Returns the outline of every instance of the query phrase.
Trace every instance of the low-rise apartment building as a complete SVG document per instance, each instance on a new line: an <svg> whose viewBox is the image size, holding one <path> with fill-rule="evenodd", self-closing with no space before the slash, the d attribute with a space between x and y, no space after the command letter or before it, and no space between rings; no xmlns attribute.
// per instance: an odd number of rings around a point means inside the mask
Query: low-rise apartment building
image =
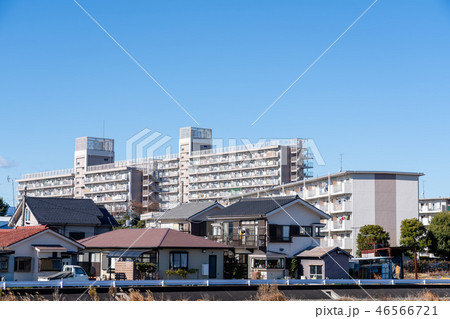
<svg viewBox="0 0 450 319"><path fill-rule="evenodd" d="M450 211L450 197L445 197L443 198L425 198L419 199L419 219L425 226L429 225L434 215L441 212L446 212Z"/></svg>
<svg viewBox="0 0 450 319"><path fill-rule="evenodd" d="M324 236L321 240L322 247L331 247L338 246L355 256L357 250L356 238L360 228L368 224L376 224L382 226L390 235L392 245L399 245L401 220L408 218L418 218L419 214L419 177L424 175L420 173L398 172L356 171L347 171L278 186L271 189L262 189L258 192L231 197L227 200L231 203L243 197L253 197L284 196L297 195L328 214L333 218L324 222L326 226L321 230Z"/></svg>

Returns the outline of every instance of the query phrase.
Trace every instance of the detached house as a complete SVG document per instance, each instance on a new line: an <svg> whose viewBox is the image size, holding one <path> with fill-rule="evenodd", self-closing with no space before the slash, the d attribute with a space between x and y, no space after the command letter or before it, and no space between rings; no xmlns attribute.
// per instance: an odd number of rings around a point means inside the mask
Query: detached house
<svg viewBox="0 0 450 319"><path fill-rule="evenodd" d="M206 216L211 213L222 210L224 208L220 203L209 201L204 202L184 203L174 208L162 213L149 213L141 215L141 220L145 220L146 224L146 227L153 228L168 228L188 233L199 236L206 236L207 232L207 220Z"/></svg>
<svg viewBox="0 0 450 319"><path fill-rule="evenodd" d="M79 259L79 263L87 272L91 276L107 279L126 279L130 280L137 279L135 269L135 263L154 263L157 267L156 273L152 274L152 279L168 279L167 270L175 270L180 269L193 271L187 277L191 279L223 279L224 254L233 247L172 229L155 228L153 229L121 229L84 239L79 242L86 247Z"/></svg>
<svg viewBox="0 0 450 319"><path fill-rule="evenodd" d="M246 198L219 211L211 212L208 216L208 238L235 247L235 257L229 264L238 263L244 270L243 278L264 279L275 279L289 276L288 263L301 252L312 247L319 246L322 235L321 230L325 225L320 220L328 220L330 216L297 196L290 196L286 197Z"/></svg>
<svg viewBox="0 0 450 319"><path fill-rule="evenodd" d="M85 247L81 244L54 231L45 226L30 226L28 227L19 227L12 229L0 229L0 276L2 280L13 281L11 280L26 281L37 280L39 276L47 276L53 274L62 270L62 266L66 264L76 264L77 260L78 252Z"/></svg>
<svg viewBox="0 0 450 319"><path fill-rule="evenodd" d="M50 228L66 236L77 240L110 231L119 224L117 222L102 205L97 205L90 199L55 198L27 197L21 201L9 222L9 227L47 225Z"/></svg>

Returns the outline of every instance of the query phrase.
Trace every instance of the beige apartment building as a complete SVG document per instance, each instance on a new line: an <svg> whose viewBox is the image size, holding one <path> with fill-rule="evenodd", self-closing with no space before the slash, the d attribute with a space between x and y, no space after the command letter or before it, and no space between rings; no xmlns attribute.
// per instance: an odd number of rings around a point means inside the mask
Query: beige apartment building
<svg viewBox="0 0 450 319"><path fill-rule="evenodd" d="M261 143L250 144L221 148L213 148L212 129L188 127L180 129L179 153L161 156L121 161L114 161L114 143L113 139L86 137L76 138L74 168L63 170L26 174L18 181L18 199L23 198L26 189L27 196L44 197L50 196L59 197L89 198L104 206L116 216L130 210L133 203L137 206L142 206L144 211L166 210L174 207L183 202L193 202L207 200L221 200L222 198L254 192L263 188L269 188L286 183L298 181L311 176L312 157L308 152L307 140L303 139L273 140Z"/></svg>
<svg viewBox="0 0 450 319"><path fill-rule="evenodd" d="M332 219L321 221L326 225L321 231L322 238L320 244L324 247L330 247L337 246L355 255L357 250L356 238L360 228L368 224L374 224L382 226L390 235L392 245L399 245L401 220L408 218L419 218L419 177L424 175L420 173L397 172L360 171L348 171L286 184L256 192L230 197L227 203L232 203L243 197L264 197L273 196L275 201L277 196L297 195L301 198L330 215Z"/></svg>

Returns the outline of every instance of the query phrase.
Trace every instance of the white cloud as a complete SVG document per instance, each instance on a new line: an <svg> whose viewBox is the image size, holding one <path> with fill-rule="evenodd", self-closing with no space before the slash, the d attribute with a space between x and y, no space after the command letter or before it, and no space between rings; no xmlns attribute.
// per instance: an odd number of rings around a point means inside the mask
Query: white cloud
<svg viewBox="0 0 450 319"><path fill-rule="evenodd" d="M14 166L15 165L13 161L7 160L7 159L0 155L0 168L9 168Z"/></svg>

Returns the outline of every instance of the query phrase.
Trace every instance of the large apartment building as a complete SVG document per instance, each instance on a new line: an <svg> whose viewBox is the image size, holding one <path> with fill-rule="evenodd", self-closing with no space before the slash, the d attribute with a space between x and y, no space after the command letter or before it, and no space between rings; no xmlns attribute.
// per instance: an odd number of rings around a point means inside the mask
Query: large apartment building
<svg viewBox="0 0 450 319"><path fill-rule="evenodd" d="M239 196L233 196L228 199L229 203L236 202L239 198L256 196L263 197L274 196L274 200L279 196L297 195L328 214L333 218L322 221L326 225L321 231L322 237L320 246L327 247L339 246L355 255L357 250L356 238L360 228L368 224L376 224L381 226L390 233L391 245L399 245L400 237L400 225L402 220L408 218L419 218L419 177L424 174L419 173L397 172L356 171L348 171L286 184L269 189L263 189L258 192L244 194Z"/></svg>
<svg viewBox="0 0 450 319"><path fill-rule="evenodd" d="M18 199L21 200L26 190L27 196L89 198L104 205L112 213L119 215L131 209L131 205L141 206L143 211L167 210L185 202L193 202L207 200L221 200L229 196L240 195L283 184L298 181L311 176L312 158L308 151L307 139L273 140L260 143L241 145L223 148L213 148L212 129L188 127L180 129L179 153L167 155L121 161L114 161L114 143L112 139L85 137L76 139L74 167L70 169L29 174L24 174L18 185Z"/></svg>

